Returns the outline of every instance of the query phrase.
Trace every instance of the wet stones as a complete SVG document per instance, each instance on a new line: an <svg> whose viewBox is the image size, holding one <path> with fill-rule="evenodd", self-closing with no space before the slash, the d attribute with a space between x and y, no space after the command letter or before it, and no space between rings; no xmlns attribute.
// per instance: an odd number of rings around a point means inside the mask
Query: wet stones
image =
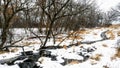
<svg viewBox="0 0 120 68"><path fill-rule="evenodd" d="M21 63L19 63L17 64L21 67L19 68L39 68L39 65L38 67L34 60L30 59L27 59L25 60Z"/></svg>
<svg viewBox="0 0 120 68"><path fill-rule="evenodd" d="M33 51L27 51L25 52L21 52L22 56L29 55L33 55Z"/></svg>
<svg viewBox="0 0 120 68"><path fill-rule="evenodd" d="M51 51L43 50L40 51L40 56L43 57L47 57L51 58L52 61L56 61L57 60L56 57L58 56L52 55L51 56Z"/></svg>
<svg viewBox="0 0 120 68"><path fill-rule="evenodd" d="M40 56L49 57L51 56L51 51L44 50L40 50Z"/></svg>
<svg viewBox="0 0 120 68"><path fill-rule="evenodd" d="M87 52L92 52L96 50L97 48L95 46L87 48Z"/></svg>
<svg viewBox="0 0 120 68"><path fill-rule="evenodd" d="M51 60L53 61L57 61L57 58L56 57L58 56L52 55L51 56Z"/></svg>
<svg viewBox="0 0 120 68"><path fill-rule="evenodd" d="M96 49L93 45L93 47L84 48L80 49L80 52L78 52L78 56L79 55L83 57L83 61L87 61L86 60L90 58L88 57L90 57L92 52L96 50Z"/></svg>

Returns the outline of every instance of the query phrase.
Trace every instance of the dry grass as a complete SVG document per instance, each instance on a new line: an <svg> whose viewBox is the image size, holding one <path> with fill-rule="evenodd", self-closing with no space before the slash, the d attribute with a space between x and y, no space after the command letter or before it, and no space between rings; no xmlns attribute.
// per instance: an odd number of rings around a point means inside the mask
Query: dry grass
<svg viewBox="0 0 120 68"><path fill-rule="evenodd" d="M27 46L34 44L41 44L39 42L33 41L35 42L31 41L30 42L28 41L24 41L26 42L22 42L22 45Z"/></svg>
<svg viewBox="0 0 120 68"><path fill-rule="evenodd" d="M101 45L104 47L108 47L108 45L106 44Z"/></svg>
<svg viewBox="0 0 120 68"><path fill-rule="evenodd" d="M106 65L104 65L103 68L110 68Z"/></svg>
<svg viewBox="0 0 120 68"><path fill-rule="evenodd" d="M19 50L16 48L10 48L9 51L0 50L0 54L2 54L10 52L17 52Z"/></svg>
<svg viewBox="0 0 120 68"><path fill-rule="evenodd" d="M67 46L65 45L63 45L63 48L67 50Z"/></svg>
<svg viewBox="0 0 120 68"><path fill-rule="evenodd" d="M117 36L120 36L120 31L118 31L117 34Z"/></svg>
<svg viewBox="0 0 120 68"><path fill-rule="evenodd" d="M99 61L100 60L102 55L100 54L96 54L96 55L91 57L92 60Z"/></svg>
<svg viewBox="0 0 120 68"><path fill-rule="evenodd" d="M116 58L115 54L114 56L110 58L111 60L112 61L116 59Z"/></svg>
<svg viewBox="0 0 120 68"><path fill-rule="evenodd" d="M107 36L109 36L109 39L114 40L115 38L115 37L114 33L110 30L111 31L107 31L106 35L107 33Z"/></svg>
<svg viewBox="0 0 120 68"><path fill-rule="evenodd" d="M120 58L120 48L117 48L117 50L115 56L119 58Z"/></svg>
<svg viewBox="0 0 120 68"><path fill-rule="evenodd" d="M7 51L0 50L0 54L3 54L9 52Z"/></svg>
<svg viewBox="0 0 120 68"><path fill-rule="evenodd" d="M70 35L82 34L86 34L91 33L87 30L84 29L76 31L72 32L67 33Z"/></svg>
<svg viewBox="0 0 120 68"><path fill-rule="evenodd" d="M95 35L99 35L97 33L93 33Z"/></svg>
<svg viewBox="0 0 120 68"><path fill-rule="evenodd" d="M118 25L112 25L108 28L112 28L117 29L120 27L120 24L116 24Z"/></svg>
<svg viewBox="0 0 120 68"><path fill-rule="evenodd" d="M11 48L10 52L17 52L19 50L16 48L12 49Z"/></svg>
<svg viewBox="0 0 120 68"><path fill-rule="evenodd" d="M24 42L23 44L24 46L28 46L32 44L31 42Z"/></svg>
<svg viewBox="0 0 120 68"><path fill-rule="evenodd" d="M62 42L63 39L62 38L58 38L54 40L57 42Z"/></svg>
<svg viewBox="0 0 120 68"><path fill-rule="evenodd" d="M83 48L83 46L80 46L80 48Z"/></svg>
<svg viewBox="0 0 120 68"><path fill-rule="evenodd" d="M78 40L77 45L80 45L81 43L81 41L79 41Z"/></svg>
<svg viewBox="0 0 120 68"><path fill-rule="evenodd" d="M90 32L87 30L83 29L81 30L76 31L72 32L69 32L68 35L69 35L68 39L73 40L74 39L79 40L83 40L84 39L81 35L85 34L89 34Z"/></svg>
<svg viewBox="0 0 120 68"><path fill-rule="evenodd" d="M91 33L87 30L81 30L83 31L78 31L79 34L87 34Z"/></svg>
<svg viewBox="0 0 120 68"><path fill-rule="evenodd" d="M77 60L73 60L68 64L73 64L71 65L75 64L79 64L80 62Z"/></svg>
<svg viewBox="0 0 120 68"><path fill-rule="evenodd" d="M80 36L80 34L84 34L86 32L84 31L76 31L74 32L70 32L69 34L69 38L67 38L71 40L76 39L81 39L82 41L83 37Z"/></svg>
<svg viewBox="0 0 120 68"><path fill-rule="evenodd" d="M70 40L76 39L79 40L83 40L85 38L82 38L82 37L78 35L79 36L73 36L75 35L69 37Z"/></svg>
<svg viewBox="0 0 120 68"><path fill-rule="evenodd" d="M117 59L115 58L120 58L120 48L117 48L116 51L115 55L111 57L111 61Z"/></svg>

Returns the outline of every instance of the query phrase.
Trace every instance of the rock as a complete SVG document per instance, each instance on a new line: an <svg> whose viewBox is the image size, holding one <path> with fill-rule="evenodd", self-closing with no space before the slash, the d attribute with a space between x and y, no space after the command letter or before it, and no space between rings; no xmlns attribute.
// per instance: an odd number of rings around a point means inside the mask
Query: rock
<svg viewBox="0 0 120 68"><path fill-rule="evenodd" d="M33 51L24 51L26 52L21 52L22 56L29 55L33 55Z"/></svg>
<svg viewBox="0 0 120 68"><path fill-rule="evenodd" d="M87 47L87 52L92 52L96 50L96 48L94 47L89 47L88 49Z"/></svg>
<svg viewBox="0 0 120 68"><path fill-rule="evenodd" d="M46 50L40 50L40 56L50 57L51 56L51 52Z"/></svg>
<svg viewBox="0 0 120 68"><path fill-rule="evenodd" d="M30 59L27 59L25 60L21 63L17 64L21 67L19 68L39 68L36 64L34 60Z"/></svg>
<svg viewBox="0 0 120 68"><path fill-rule="evenodd" d="M56 56L52 55L51 56L51 60L53 61L57 61L57 60Z"/></svg>

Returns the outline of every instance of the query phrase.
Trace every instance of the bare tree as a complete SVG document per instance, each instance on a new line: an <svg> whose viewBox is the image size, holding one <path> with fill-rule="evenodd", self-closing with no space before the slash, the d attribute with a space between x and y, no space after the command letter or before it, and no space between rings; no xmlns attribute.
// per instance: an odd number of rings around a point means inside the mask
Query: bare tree
<svg viewBox="0 0 120 68"><path fill-rule="evenodd" d="M97 17L96 19L97 14L95 13L97 13L96 8L93 7L94 2L91 2L91 0L80 0L80 2L75 2L72 0L64 0L66 1L62 0L37 0L37 6L39 6L41 11L40 10L41 14L42 12L40 22L45 24L46 30L46 38L44 42L43 47L46 45L48 38L49 40L50 35L52 35L52 36L55 40L55 35L57 30L60 28L62 28L59 30L62 30L64 26L65 30L67 29L71 29L69 30L73 29L78 30L80 27L80 23L82 24L81 26L85 25L83 26L86 26L88 24L89 26L89 23L93 25L97 22ZM95 20L93 19L96 18ZM55 41L54 42L55 44Z"/></svg>
<svg viewBox="0 0 120 68"><path fill-rule="evenodd" d="M23 0L25 1L17 0L2 0L3 4L2 2L2 14L3 18L2 25L1 38L0 48L2 48L4 45L6 43L9 32L9 28L12 26L13 22L11 22L15 20L13 20L17 14L18 13L21 11L25 10L26 8L26 4L29 3L29 0Z"/></svg>
<svg viewBox="0 0 120 68"><path fill-rule="evenodd" d="M59 0L57 1L57 0L38 0L39 3L39 5L41 7L41 10L42 10L43 14L45 14L49 23L47 23L47 26L48 28L47 29L48 29L44 44L43 44L43 48L45 46L50 35L50 34L53 34L52 29L55 22L57 19L61 18L63 15L62 16L60 14L62 10L64 10L65 7L66 7L66 5L69 3L70 0L66 0L67 1ZM60 3L60 4L59 3ZM59 5L58 4L59 4ZM60 16L59 15L60 15Z"/></svg>
<svg viewBox="0 0 120 68"><path fill-rule="evenodd" d="M120 3L114 8L113 8L108 12L110 20L113 21L120 21Z"/></svg>

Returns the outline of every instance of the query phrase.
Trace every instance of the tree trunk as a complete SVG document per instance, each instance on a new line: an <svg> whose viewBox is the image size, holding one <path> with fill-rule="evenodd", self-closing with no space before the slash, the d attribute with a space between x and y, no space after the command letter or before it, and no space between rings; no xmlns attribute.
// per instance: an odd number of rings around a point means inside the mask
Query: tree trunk
<svg viewBox="0 0 120 68"><path fill-rule="evenodd" d="M4 45L7 39L7 29L4 28L1 35L1 42L0 47L1 49Z"/></svg>
<svg viewBox="0 0 120 68"><path fill-rule="evenodd" d="M50 33L51 34L53 23L54 25L54 21L55 20L51 21L48 32L47 31L47 35L44 43L42 47L46 47L45 46L49 38Z"/></svg>
<svg viewBox="0 0 120 68"><path fill-rule="evenodd" d="M7 35L9 31L10 21L12 19L6 19L6 16L5 18L4 25L3 25L1 33L2 33L1 36L1 41L0 48L2 48L6 42L7 40L8 35Z"/></svg>

